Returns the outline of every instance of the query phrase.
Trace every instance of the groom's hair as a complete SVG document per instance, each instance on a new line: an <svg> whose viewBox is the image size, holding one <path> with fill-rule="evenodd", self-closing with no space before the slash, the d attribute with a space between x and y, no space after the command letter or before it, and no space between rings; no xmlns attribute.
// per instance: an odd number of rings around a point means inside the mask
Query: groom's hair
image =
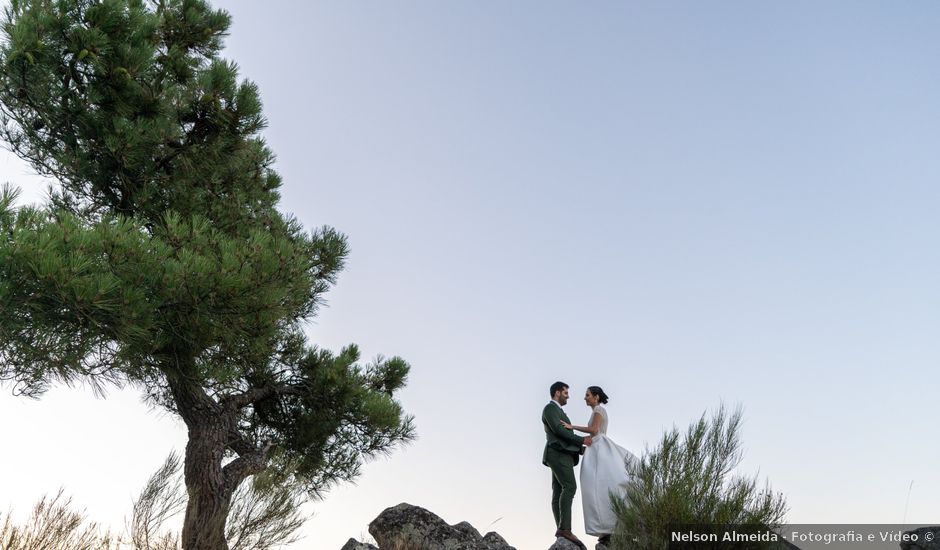
<svg viewBox="0 0 940 550"><path fill-rule="evenodd" d="M550 397L554 398L555 393L564 389L567 389L569 386L563 382L557 381L551 385L550 390Z"/></svg>

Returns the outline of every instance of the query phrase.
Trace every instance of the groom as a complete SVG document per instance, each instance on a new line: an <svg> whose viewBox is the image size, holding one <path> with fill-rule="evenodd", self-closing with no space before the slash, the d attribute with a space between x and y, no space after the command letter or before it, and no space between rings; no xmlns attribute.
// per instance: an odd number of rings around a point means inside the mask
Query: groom
<svg viewBox="0 0 940 550"><path fill-rule="evenodd" d="M578 462L583 445L591 446L592 441L591 437L580 437L562 425L562 421L571 424L570 420L561 407L567 404L569 396L568 385L559 381L551 385L550 392L552 399L544 408L542 414L542 421L547 440L543 455L543 464L549 467L552 473L552 509L557 529L554 536L566 538L584 548L583 543L571 532L571 508L576 489L574 467Z"/></svg>

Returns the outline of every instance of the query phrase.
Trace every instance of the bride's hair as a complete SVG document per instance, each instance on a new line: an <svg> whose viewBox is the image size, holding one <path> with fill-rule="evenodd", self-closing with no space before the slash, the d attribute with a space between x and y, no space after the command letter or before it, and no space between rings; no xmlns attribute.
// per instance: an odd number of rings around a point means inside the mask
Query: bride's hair
<svg viewBox="0 0 940 550"><path fill-rule="evenodd" d="M604 404L608 404L608 397L601 387L597 386L591 386L587 389L591 394L598 398L599 403Z"/></svg>

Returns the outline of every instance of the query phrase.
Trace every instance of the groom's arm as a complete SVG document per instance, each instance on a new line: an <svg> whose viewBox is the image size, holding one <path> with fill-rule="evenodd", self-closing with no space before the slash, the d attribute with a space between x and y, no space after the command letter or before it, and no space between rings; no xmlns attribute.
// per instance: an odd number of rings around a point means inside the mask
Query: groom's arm
<svg viewBox="0 0 940 550"><path fill-rule="evenodd" d="M600 416L597 412L593 412L588 426L572 426L572 430L583 432L593 436L597 435L601 422Z"/></svg>
<svg viewBox="0 0 940 550"><path fill-rule="evenodd" d="M561 422L563 420L560 408L550 403L545 409L543 413L543 421L548 428L555 436L562 440L575 445L583 445L585 441L584 437L578 436L563 426Z"/></svg>

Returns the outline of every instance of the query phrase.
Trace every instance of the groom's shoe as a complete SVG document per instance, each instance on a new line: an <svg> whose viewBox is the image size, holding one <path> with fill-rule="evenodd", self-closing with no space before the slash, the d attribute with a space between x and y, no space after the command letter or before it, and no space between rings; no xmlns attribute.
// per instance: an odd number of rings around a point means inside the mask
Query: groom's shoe
<svg viewBox="0 0 940 550"><path fill-rule="evenodd" d="M578 539L570 530L566 530L558 529L555 534L556 537L561 537L566 539L574 543L583 549L587 549L583 542Z"/></svg>

